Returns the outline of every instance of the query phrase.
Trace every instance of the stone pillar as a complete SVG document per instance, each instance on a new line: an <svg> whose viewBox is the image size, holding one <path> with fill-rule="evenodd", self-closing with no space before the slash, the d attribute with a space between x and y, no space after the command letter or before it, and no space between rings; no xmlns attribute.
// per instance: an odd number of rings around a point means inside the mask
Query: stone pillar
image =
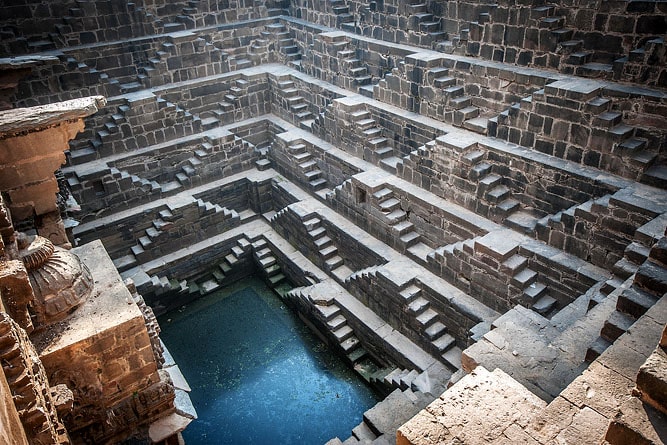
<svg viewBox="0 0 667 445"><path fill-rule="evenodd" d="M103 96L95 96L42 106L9 110L0 112L0 191L5 192L8 199L6 203L15 223L33 218L38 234L47 238L57 246L70 247L56 201L58 186L55 173L65 162L65 152L69 147L69 143L84 127L83 118L96 112L107 103Z"/></svg>

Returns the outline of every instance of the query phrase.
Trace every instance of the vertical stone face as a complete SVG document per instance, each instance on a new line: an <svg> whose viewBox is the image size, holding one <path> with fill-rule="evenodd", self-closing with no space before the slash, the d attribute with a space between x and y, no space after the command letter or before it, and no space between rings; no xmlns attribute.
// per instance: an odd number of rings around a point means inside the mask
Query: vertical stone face
<svg viewBox="0 0 667 445"><path fill-rule="evenodd" d="M66 162L64 153L68 148L68 144L83 128L83 117L93 113L106 102L104 98L98 97L30 109L12 110L0 114L0 187L8 196L7 206L16 222L34 218L38 232L45 234L55 245L69 245L56 202L58 187L54 172Z"/></svg>
<svg viewBox="0 0 667 445"><path fill-rule="evenodd" d="M65 430L59 419L45 370L32 343L23 329L19 326L5 312L0 312L0 359L14 402L15 407L19 414L29 442L36 444L69 444L69 439Z"/></svg>
<svg viewBox="0 0 667 445"><path fill-rule="evenodd" d="M34 298L33 290L29 280L28 272L22 262L17 260L12 260L8 261L0 261L0 295L7 311L18 324L29 333L34 329L28 308L28 306Z"/></svg>
<svg viewBox="0 0 667 445"><path fill-rule="evenodd" d="M66 384L74 393L75 408L63 418L68 430L93 442L123 438L130 431L173 410L173 387L166 376L158 373L158 365L144 317L127 287L123 283L100 242L94 242L73 250L84 262L91 265L91 272L96 283L93 293L95 297L89 299L62 324L34 337L35 343L39 345L41 359L53 384ZM110 412L114 413L114 421L108 424L106 420Z"/></svg>
<svg viewBox="0 0 667 445"><path fill-rule="evenodd" d="M0 372L0 442L8 444L25 445L29 445L24 429L14 405L10 388L5 377L4 372Z"/></svg>

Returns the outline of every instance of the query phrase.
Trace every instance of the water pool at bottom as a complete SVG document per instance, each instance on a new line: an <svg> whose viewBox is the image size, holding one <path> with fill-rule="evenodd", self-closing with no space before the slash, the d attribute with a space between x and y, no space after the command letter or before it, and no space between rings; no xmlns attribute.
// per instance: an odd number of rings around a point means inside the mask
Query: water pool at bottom
<svg viewBox="0 0 667 445"><path fill-rule="evenodd" d="M182 371L192 389L190 395L199 417L188 426L183 435L187 445L206 444L322 444L336 436L344 439L350 436L352 428L361 422L363 412L373 406L380 398L361 379L320 341L260 279L251 278L200 299L183 308L160 317L161 337Z"/></svg>

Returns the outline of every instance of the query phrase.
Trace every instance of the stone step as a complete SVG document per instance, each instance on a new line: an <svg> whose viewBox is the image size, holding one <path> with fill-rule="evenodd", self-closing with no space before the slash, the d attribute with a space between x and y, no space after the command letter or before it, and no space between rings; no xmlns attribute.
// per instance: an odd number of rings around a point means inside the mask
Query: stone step
<svg viewBox="0 0 667 445"><path fill-rule="evenodd" d="M341 343L349 338L353 335L353 331L351 327L349 325L345 324L346 325L341 326L333 332L333 334L336 338L339 343Z"/></svg>
<svg viewBox="0 0 667 445"><path fill-rule="evenodd" d="M462 351L458 346L453 346L447 350L441 357L443 361L453 369L461 369L461 361Z"/></svg>
<svg viewBox="0 0 667 445"><path fill-rule="evenodd" d="M528 301L532 302L536 302L540 298L545 295L547 291L547 287L543 284L538 282L534 282L524 289L523 295Z"/></svg>
<svg viewBox="0 0 667 445"><path fill-rule="evenodd" d="M485 198L488 202L493 203L498 203L508 198L509 198L510 192L509 188L504 185L499 185L489 190L485 195Z"/></svg>
<svg viewBox="0 0 667 445"><path fill-rule="evenodd" d="M623 116L621 113L610 111L606 111L601 113L593 118L593 125L599 127L607 128L611 128L621 123Z"/></svg>
<svg viewBox="0 0 667 445"><path fill-rule="evenodd" d="M401 221L406 219L407 215L406 212L400 209L397 209L385 215L388 222L393 225Z"/></svg>
<svg viewBox="0 0 667 445"><path fill-rule="evenodd" d="M382 188L382 189L374 193L373 194L374 199L375 198L379 201L393 195L393 191L391 189L387 188Z"/></svg>
<svg viewBox="0 0 667 445"><path fill-rule="evenodd" d="M384 159L389 157L392 156L394 151L392 147L388 146L384 146L377 148L374 150L374 154L381 159Z"/></svg>
<svg viewBox="0 0 667 445"><path fill-rule="evenodd" d="M303 224L307 231L309 231L309 232L321 227L321 221L318 217L314 217L307 220L303 221Z"/></svg>
<svg viewBox="0 0 667 445"><path fill-rule="evenodd" d="M629 315L619 311L615 310L605 322L601 330L600 336L604 339L612 343L627 331L634 323L636 319Z"/></svg>
<svg viewBox="0 0 667 445"><path fill-rule="evenodd" d="M361 423L352 429L352 434L357 440L362 441L372 441L378 437L370 428L366 423L362 421Z"/></svg>
<svg viewBox="0 0 667 445"><path fill-rule="evenodd" d="M400 201L397 199L392 197L390 198L385 200L379 203L379 207L383 212L388 213L400 208Z"/></svg>
<svg viewBox="0 0 667 445"><path fill-rule="evenodd" d="M480 117L475 117L464 120L463 127L474 132L479 134L486 135L488 132L489 117L478 116Z"/></svg>
<svg viewBox="0 0 667 445"><path fill-rule="evenodd" d="M445 333L436 339L432 341L432 343L436 350L441 354L447 351L456 345L456 341L454 337L449 334Z"/></svg>
<svg viewBox="0 0 667 445"><path fill-rule="evenodd" d="M364 360L368 356L368 352L362 347L358 347L348 354L347 355L348 360L353 364L355 365L360 362Z"/></svg>
<svg viewBox="0 0 667 445"><path fill-rule="evenodd" d="M343 258L338 255L334 255L326 260L325 263L325 267L329 270L334 270L344 265L344 261Z"/></svg>
<svg viewBox="0 0 667 445"><path fill-rule="evenodd" d="M616 309L637 319L638 318L645 314L657 301L657 298L653 295L647 292L641 290L635 286L626 289L618 296Z"/></svg>
<svg viewBox="0 0 667 445"><path fill-rule="evenodd" d="M319 305L315 304L314 307L320 314L325 322L328 322L340 315L340 309L337 305L333 304L329 305Z"/></svg>
<svg viewBox="0 0 667 445"><path fill-rule="evenodd" d="M327 181L326 179L322 178L315 178L317 179L310 180L309 183L310 187L314 190L320 190L326 187Z"/></svg>
<svg viewBox="0 0 667 445"><path fill-rule="evenodd" d="M430 325L424 332L429 340L433 340L443 335L447 331L447 327L442 323L440 321L436 321L436 322Z"/></svg>
<svg viewBox="0 0 667 445"><path fill-rule="evenodd" d="M530 308L542 315L545 316L553 310L556 306L557 302L554 298L547 294L540 297Z"/></svg>
<svg viewBox="0 0 667 445"><path fill-rule="evenodd" d="M406 248L415 245L418 241L419 243L420 236L417 232L413 231L406 234L400 236L400 240Z"/></svg>
<svg viewBox="0 0 667 445"><path fill-rule="evenodd" d="M318 227L308 232L311 237L311 238L316 239L326 234L326 229L323 227Z"/></svg>
<svg viewBox="0 0 667 445"><path fill-rule="evenodd" d="M412 284L400 291L399 295L401 296L406 303L410 303L414 301L421 293L421 289L416 285Z"/></svg>
<svg viewBox="0 0 667 445"><path fill-rule="evenodd" d="M511 284L521 289L524 289L532 284L537 280L538 276L537 272L530 269L525 268L519 272L511 278Z"/></svg>
<svg viewBox="0 0 667 445"><path fill-rule="evenodd" d="M450 87L455 86L457 81L455 77L448 76L445 76L434 79L433 84L436 88L446 88Z"/></svg>
<svg viewBox="0 0 667 445"><path fill-rule="evenodd" d="M438 315L436 311L429 307L416 317L417 321L422 328L426 328L437 321Z"/></svg>
<svg viewBox="0 0 667 445"><path fill-rule="evenodd" d="M513 198L508 198L498 203L494 209L497 215L503 218L507 218L511 214L520 209L521 205L519 201Z"/></svg>
<svg viewBox="0 0 667 445"><path fill-rule="evenodd" d="M317 248L320 250L332 245L332 241L330 237L326 236L324 236L315 240L314 242Z"/></svg>
<svg viewBox="0 0 667 445"><path fill-rule="evenodd" d="M360 343L359 339L355 336L351 336L341 343L340 345L343 350L346 354L350 353L359 347L360 347Z"/></svg>
<svg viewBox="0 0 667 445"><path fill-rule="evenodd" d="M412 382L418 377L419 373L418 371L414 370L410 370L409 372L405 373L402 374L400 380L400 389L404 391L409 389L412 385Z"/></svg>
<svg viewBox="0 0 667 445"><path fill-rule="evenodd" d="M337 255L338 249L333 245L331 245L319 250L320 255L325 261Z"/></svg>
<svg viewBox="0 0 667 445"><path fill-rule="evenodd" d="M405 220L391 226L393 235L401 236L413 231L414 229L414 224L407 220Z"/></svg>
<svg viewBox="0 0 667 445"><path fill-rule="evenodd" d="M347 324L347 319L342 315L337 315L337 316L327 322L327 325L330 330L334 331L338 329Z"/></svg>
<svg viewBox="0 0 667 445"><path fill-rule="evenodd" d="M603 353L607 350L612 343L602 337L598 337L588 348L586 352L585 361L589 363L593 362L596 359Z"/></svg>
<svg viewBox="0 0 667 445"><path fill-rule="evenodd" d="M430 302L421 296L416 296L418 297L408 304L408 312L413 315L417 316L427 310L430 306Z"/></svg>
<svg viewBox="0 0 667 445"><path fill-rule="evenodd" d="M470 180L477 181L481 178L491 173L492 167L491 165L485 162L479 162L472 167L468 174L468 177Z"/></svg>

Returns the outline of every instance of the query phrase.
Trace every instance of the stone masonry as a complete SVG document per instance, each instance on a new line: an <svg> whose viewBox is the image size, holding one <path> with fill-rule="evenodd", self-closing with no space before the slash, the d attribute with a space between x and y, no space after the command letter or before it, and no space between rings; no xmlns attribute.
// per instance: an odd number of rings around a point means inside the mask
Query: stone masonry
<svg viewBox="0 0 667 445"><path fill-rule="evenodd" d="M61 114L43 130L70 147L65 154L44 152L38 163L16 161L45 140L31 134L13 133L16 145L0 144L0 186L10 215L0 232L9 241L14 229L46 238L92 262L106 264L128 306L102 299L95 303L120 312L115 322L95 318L98 307L86 302L69 318L71 333L41 342L26 298L5 299L4 308L37 345L48 384L70 388L76 408L42 419L52 438L66 430L72 441L120 440L123 429L151 443L170 443L195 415L192 407L173 406L187 389L160 342L154 316L179 307L249 275L257 274L371 385L387 397L363 414L348 437L332 438L328 444L544 443L664 444L666 390L665 375L667 180L667 10L663 1L569 1L263 0L166 2L158 0L22 0L0 5L0 107L14 108L13 125L30 120L30 107L97 96L95 110L80 121ZM0 437L20 437L28 422L19 414L1 412ZM0 269L0 279L29 285L17 260ZM112 424L81 423L77 416L95 416L116 415ZM87 333L90 323L106 326L110 329ZM53 396L42 396L44 406L57 405Z"/></svg>

